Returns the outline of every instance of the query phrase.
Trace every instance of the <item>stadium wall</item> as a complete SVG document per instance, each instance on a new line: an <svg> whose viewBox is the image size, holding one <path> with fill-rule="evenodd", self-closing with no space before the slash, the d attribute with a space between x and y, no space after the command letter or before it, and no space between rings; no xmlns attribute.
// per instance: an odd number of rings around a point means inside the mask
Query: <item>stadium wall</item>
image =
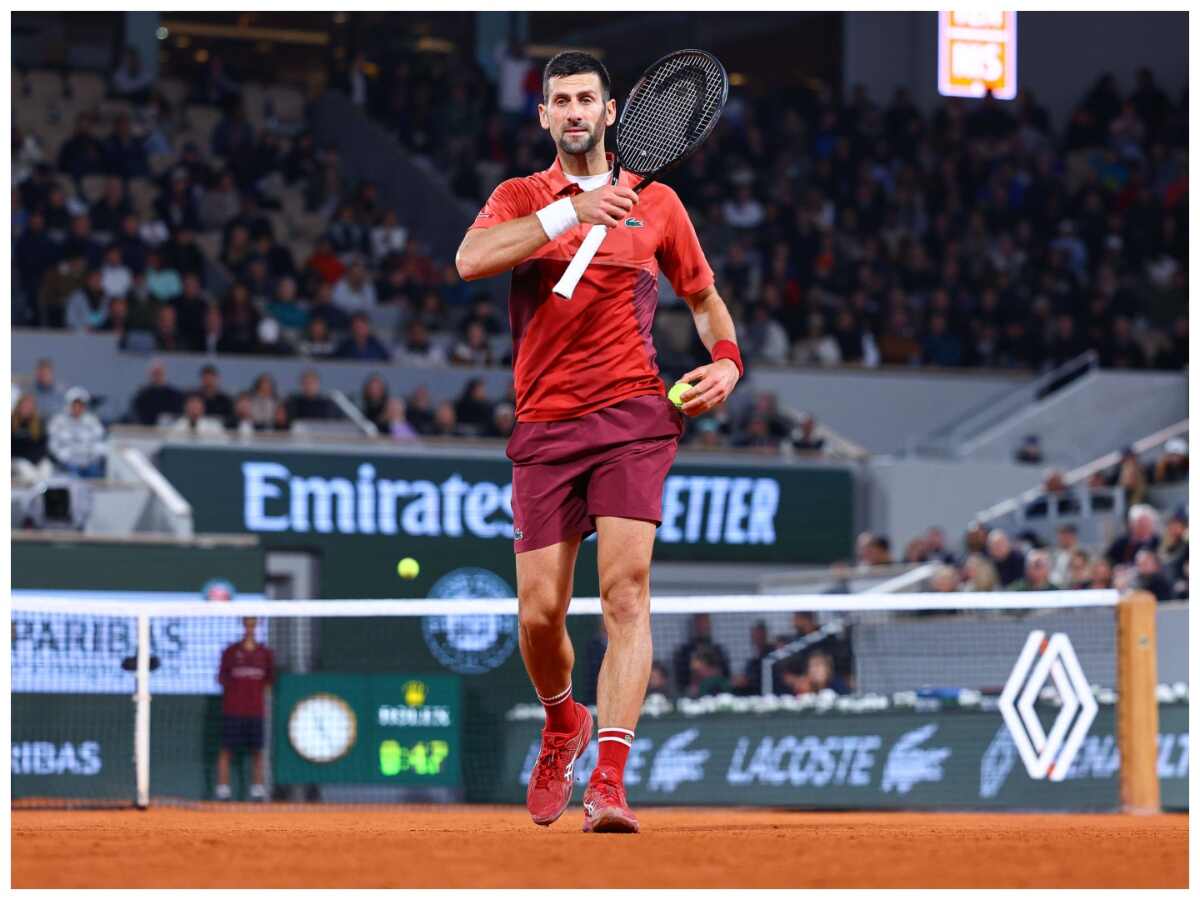
<svg viewBox="0 0 1200 900"><path fill-rule="evenodd" d="M1188 79L1188 14L1184 12L1019 12L1018 17L1018 83L1021 88L1032 90L1050 114L1055 130L1064 128L1070 116L1101 72L1111 71L1125 91L1132 88L1137 68L1149 66L1161 88L1175 98ZM844 70L843 86L847 96L855 84L864 84L875 103L886 104L898 87L907 87L916 105L929 112L943 102L937 90L937 12L865 12L846 14L843 34ZM1070 64L1063 65L1069 49Z"/></svg>

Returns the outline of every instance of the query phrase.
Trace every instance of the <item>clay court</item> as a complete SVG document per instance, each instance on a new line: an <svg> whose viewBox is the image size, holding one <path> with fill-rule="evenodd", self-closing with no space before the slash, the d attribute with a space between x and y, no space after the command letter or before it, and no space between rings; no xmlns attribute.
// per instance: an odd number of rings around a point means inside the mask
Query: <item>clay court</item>
<svg viewBox="0 0 1200 900"><path fill-rule="evenodd" d="M725 809L644 809L641 835L585 835L579 831L583 814L576 805L550 830L533 827L523 809L506 807L425 807L305 808L207 806L136 811L13 811L12 886L16 888L151 887L187 888L490 887L802 888L865 887L1186 887L1188 883L1188 816L865 813L821 813Z"/></svg>

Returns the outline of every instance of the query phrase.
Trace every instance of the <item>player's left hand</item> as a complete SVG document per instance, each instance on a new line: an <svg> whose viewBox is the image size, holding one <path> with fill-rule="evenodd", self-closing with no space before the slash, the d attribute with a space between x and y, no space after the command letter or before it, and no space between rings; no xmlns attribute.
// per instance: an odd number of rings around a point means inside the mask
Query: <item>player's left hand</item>
<svg viewBox="0 0 1200 900"><path fill-rule="evenodd" d="M715 362L698 367L683 375L680 380L693 384L691 389L682 394L683 401L682 412L693 417L700 415L719 405L728 398L739 379L738 367L731 359L720 359Z"/></svg>

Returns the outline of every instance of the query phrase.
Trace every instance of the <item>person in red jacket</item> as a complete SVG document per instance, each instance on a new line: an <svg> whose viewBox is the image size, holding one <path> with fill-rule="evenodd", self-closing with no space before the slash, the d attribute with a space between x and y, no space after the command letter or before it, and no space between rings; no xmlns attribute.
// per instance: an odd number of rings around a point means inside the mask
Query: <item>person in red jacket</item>
<svg viewBox="0 0 1200 900"><path fill-rule="evenodd" d="M217 680L223 688L221 746L218 758L216 797L220 800L231 799L230 766L233 753L243 751L252 753L253 779L250 791L251 800L265 801L263 745L266 694L275 677L274 658L270 649L256 640L255 633L257 618L246 616L243 620L244 632L242 639L226 647L222 654Z"/></svg>

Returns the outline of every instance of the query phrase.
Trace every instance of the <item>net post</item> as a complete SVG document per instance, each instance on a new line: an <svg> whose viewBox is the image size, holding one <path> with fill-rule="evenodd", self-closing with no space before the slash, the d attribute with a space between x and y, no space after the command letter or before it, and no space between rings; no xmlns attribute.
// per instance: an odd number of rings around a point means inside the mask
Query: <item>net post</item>
<svg viewBox="0 0 1200 900"><path fill-rule="evenodd" d="M1156 625L1156 597L1146 591L1135 591L1121 597L1117 610L1117 687L1118 691L1117 730L1120 759L1120 802L1122 812L1143 815L1157 813L1161 808L1160 787L1157 769L1157 743L1159 724L1157 704Z"/></svg>
<svg viewBox="0 0 1200 900"><path fill-rule="evenodd" d="M147 809L149 805L150 783L150 638L150 615L143 613L137 617L137 644L136 673L134 750L136 785L136 806L141 809Z"/></svg>

